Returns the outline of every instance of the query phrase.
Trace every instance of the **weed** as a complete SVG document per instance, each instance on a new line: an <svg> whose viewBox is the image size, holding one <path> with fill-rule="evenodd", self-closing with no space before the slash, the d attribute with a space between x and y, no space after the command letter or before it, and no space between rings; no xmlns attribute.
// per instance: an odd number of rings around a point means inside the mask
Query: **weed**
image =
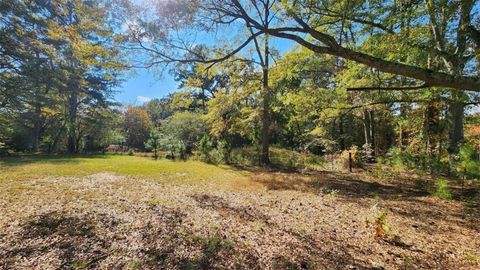
<svg viewBox="0 0 480 270"><path fill-rule="evenodd" d="M388 214L387 212L383 212L378 216L376 217L375 222L375 234L376 238L383 238L390 232L391 228L391 227L388 222Z"/></svg>
<svg viewBox="0 0 480 270"><path fill-rule="evenodd" d="M75 260L77 261L73 261L72 266L71 264L72 269L78 270L82 269L86 269L88 266L88 262L84 260L77 260L79 261Z"/></svg>
<svg viewBox="0 0 480 270"><path fill-rule="evenodd" d="M432 194L434 196L442 199L449 200L453 197L451 192L448 186L448 181L444 179L441 179L437 181L435 185L435 189Z"/></svg>
<svg viewBox="0 0 480 270"><path fill-rule="evenodd" d="M132 269L140 269L142 264L141 263L140 261L136 260L131 260L129 263L129 267Z"/></svg>
<svg viewBox="0 0 480 270"><path fill-rule="evenodd" d="M479 255L471 254L470 254L465 256L465 260L466 260L473 263L478 264L480 264L480 257Z"/></svg>
<svg viewBox="0 0 480 270"><path fill-rule="evenodd" d="M373 193L373 198L376 200L382 200L383 199L380 194L379 194L376 192Z"/></svg>
<svg viewBox="0 0 480 270"><path fill-rule="evenodd" d="M330 197L336 197L338 195L339 191L340 190L334 189L330 189L325 187L321 187L320 190L320 192L324 194L329 196Z"/></svg>

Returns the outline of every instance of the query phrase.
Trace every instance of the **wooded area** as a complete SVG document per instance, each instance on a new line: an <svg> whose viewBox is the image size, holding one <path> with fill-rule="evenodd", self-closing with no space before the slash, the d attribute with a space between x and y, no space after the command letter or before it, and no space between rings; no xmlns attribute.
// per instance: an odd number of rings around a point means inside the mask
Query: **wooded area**
<svg viewBox="0 0 480 270"><path fill-rule="evenodd" d="M60 1L2 1L2 37L1 124L2 151L53 152L80 152L97 151L113 144L144 150L150 131L155 129L162 141L159 148L190 154L199 147L202 136L217 149L258 146L261 163L269 164L269 146L273 144L298 151L308 151L320 154L340 152L355 147L362 149L363 159L385 158L421 167L426 170L454 174L460 165L472 167L470 174L478 173L471 163L478 160L478 48L480 44L476 1L377 1L290 1L159 1L148 6L128 1ZM159 100L154 100L137 108L122 109L113 99L115 90L127 70L134 67L153 68L173 73L181 91ZM294 41L297 45L282 56L270 43L273 38ZM232 41L224 44L196 42L197 36L216 33ZM199 128L184 126L189 121L195 122Z"/></svg>
<svg viewBox="0 0 480 270"><path fill-rule="evenodd" d="M446 200L456 198L451 209L461 209L460 202L470 205L474 214L462 214L462 219L478 222L480 162L480 5L478 0L132 0L0 0L0 157L7 168L14 168L16 159L22 165L43 164L38 158L64 157L79 158L83 155L112 153L148 157L148 165L155 169L167 159L186 162L204 162L194 166L227 165L246 171L254 179L256 171L261 173L251 186L264 185L267 190L293 189L336 196L336 192L348 194L349 199L363 192L388 198L387 207L398 207L397 197L415 197L422 192ZM115 100L118 90L134 71L144 69L158 76L172 75L178 87L169 94L140 104L125 104ZM223 205L222 215L229 215L237 210L220 202L227 194L190 197L210 209ZM415 257L421 269L434 269L442 263L427 252L427 257ZM346 186L330 180L327 191L315 187L315 177L325 178L324 170L331 179L343 179ZM381 212L374 220L379 238L383 238L387 216ZM399 189L380 187L368 177L382 179L391 177ZM302 261L294 261L295 268L270 264L270 256L266 264L257 264L270 269L305 269ZM182 269L215 269L213 261L200 261ZM334 264L315 262L314 270L320 265L341 269L350 265L337 258ZM461 227L466 236L479 231L477 226L448 225ZM133 161L114 158L118 164L105 165L107 171ZM480 265L479 254L475 253L473 263L462 265L468 270ZM281 175L279 183L261 178L271 173ZM258 215L245 210L246 220L258 220ZM166 166L160 169L178 174L189 173ZM13 169L5 178L15 179L21 173ZM461 259L455 258L446 268L454 269ZM346 216L354 215L345 205L341 206ZM359 178L368 182L367 187L354 182ZM384 237L399 247L405 243ZM471 245L480 249L478 235ZM434 209L442 209L441 203L434 201ZM170 269L182 264L178 262L164 267ZM90 262L83 268L94 267L97 262ZM219 268L234 267L223 262ZM396 261L391 269L401 269ZM243 266L248 259L238 258ZM359 269L371 262L358 264Z"/></svg>

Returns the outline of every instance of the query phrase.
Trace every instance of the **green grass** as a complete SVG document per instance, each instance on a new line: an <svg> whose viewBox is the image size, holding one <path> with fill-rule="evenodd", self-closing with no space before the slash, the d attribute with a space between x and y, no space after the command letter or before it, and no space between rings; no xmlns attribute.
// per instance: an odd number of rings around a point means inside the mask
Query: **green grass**
<svg viewBox="0 0 480 270"><path fill-rule="evenodd" d="M115 155L86 155L82 156L24 156L17 158L10 158L0 161L0 181L7 180L18 180L47 177L50 176L84 176L98 173L111 172L119 175L138 176L144 176L155 179L173 178L178 179L205 180L212 180L212 177L219 178L220 176L224 180L237 178L242 176L241 172L227 166L218 166L197 161L172 161L163 159L155 160L146 157Z"/></svg>

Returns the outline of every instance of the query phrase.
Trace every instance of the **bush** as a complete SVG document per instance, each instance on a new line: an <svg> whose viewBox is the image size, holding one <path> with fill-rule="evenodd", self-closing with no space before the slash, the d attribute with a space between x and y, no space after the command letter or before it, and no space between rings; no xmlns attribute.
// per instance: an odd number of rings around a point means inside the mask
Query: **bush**
<svg viewBox="0 0 480 270"><path fill-rule="evenodd" d="M390 233L391 227L389 223L388 222L388 213L386 212L382 212L384 213L380 213L380 215L376 217L375 222L375 234L376 238L382 238L384 237Z"/></svg>
<svg viewBox="0 0 480 270"><path fill-rule="evenodd" d="M149 139L145 143L145 145L146 149L151 150L153 151L155 160L156 159L158 159L158 150L160 150L161 140L161 135L158 129L153 129L150 133Z"/></svg>
<svg viewBox="0 0 480 270"><path fill-rule="evenodd" d="M200 141L199 146L200 153L201 159L207 162L212 162L211 151L212 153L213 147L213 146L208 135L206 134L204 134L204 135Z"/></svg>
<svg viewBox="0 0 480 270"><path fill-rule="evenodd" d="M423 151L403 150L397 147L392 147L387 154L387 157L384 161L385 164L391 166L395 170L399 171L406 170L418 170L424 172L429 171L433 173L437 173L440 171L446 171L448 167L443 163L436 158Z"/></svg>
<svg viewBox="0 0 480 270"><path fill-rule="evenodd" d="M455 169L458 175L462 176L466 178L480 178L480 163L479 156L474 147L470 144L463 144L460 148L458 158L455 164Z"/></svg>
<svg viewBox="0 0 480 270"><path fill-rule="evenodd" d="M0 156L5 156L9 155L9 149L6 145L6 144L0 141Z"/></svg>
<svg viewBox="0 0 480 270"><path fill-rule="evenodd" d="M129 148L128 151L127 155L128 154L130 156L134 156L135 154L134 149L133 148Z"/></svg>
<svg viewBox="0 0 480 270"><path fill-rule="evenodd" d="M221 152L223 160L227 164L231 162L231 159L232 147L229 141L227 140L220 140L218 144L219 148L220 153Z"/></svg>
<svg viewBox="0 0 480 270"><path fill-rule="evenodd" d="M441 179L437 181L435 185L435 189L432 194L434 196L443 199L448 200L452 198L453 197L451 192L448 186L448 181L444 179Z"/></svg>
<svg viewBox="0 0 480 270"><path fill-rule="evenodd" d="M343 161L343 165L344 169L349 169L349 156L351 152L352 162L352 167L355 168L362 168L363 166L364 161L362 153L358 147L354 145L350 149L346 150L341 153L341 158Z"/></svg>

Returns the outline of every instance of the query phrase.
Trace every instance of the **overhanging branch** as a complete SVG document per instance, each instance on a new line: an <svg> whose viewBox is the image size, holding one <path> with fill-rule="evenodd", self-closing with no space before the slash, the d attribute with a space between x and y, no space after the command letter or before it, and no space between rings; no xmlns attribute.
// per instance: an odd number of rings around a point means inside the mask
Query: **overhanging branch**
<svg viewBox="0 0 480 270"><path fill-rule="evenodd" d="M427 83L417 86L410 86L390 87L378 87L380 86L374 87L376 86L370 87L363 87L347 88L347 91L351 92L360 91L407 91L418 90L430 87Z"/></svg>

